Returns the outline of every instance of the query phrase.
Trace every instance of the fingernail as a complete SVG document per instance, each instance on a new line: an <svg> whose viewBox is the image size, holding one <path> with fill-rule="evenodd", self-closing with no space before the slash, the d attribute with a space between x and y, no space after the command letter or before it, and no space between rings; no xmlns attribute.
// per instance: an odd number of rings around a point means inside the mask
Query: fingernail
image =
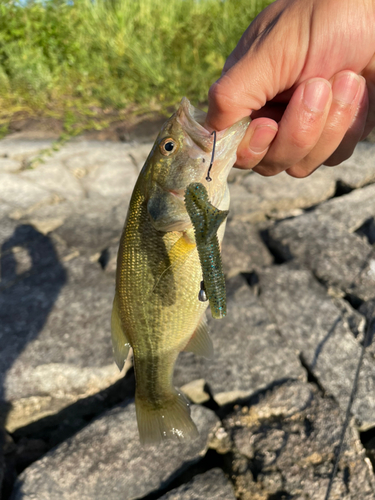
<svg viewBox="0 0 375 500"><path fill-rule="evenodd" d="M323 112L327 104L330 94L330 86L329 82L322 80L316 80L309 83L307 83L304 90L303 99L305 104L311 111L316 112Z"/></svg>
<svg viewBox="0 0 375 500"><path fill-rule="evenodd" d="M274 138L278 130L268 125L264 125L262 126L258 126L255 130L250 140L249 145L249 149L253 152L257 153L261 153L265 151L269 146L271 142Z"/></svg>
<svg viewBox="0 0 375 500"><path fill-rule="evenodd" d="M334 99L343 103L344 104L350 104L354 99L358 91L360 84L360 78L353 73L345 73L347 74L340 75L334 78L332 89Z"/></svg>

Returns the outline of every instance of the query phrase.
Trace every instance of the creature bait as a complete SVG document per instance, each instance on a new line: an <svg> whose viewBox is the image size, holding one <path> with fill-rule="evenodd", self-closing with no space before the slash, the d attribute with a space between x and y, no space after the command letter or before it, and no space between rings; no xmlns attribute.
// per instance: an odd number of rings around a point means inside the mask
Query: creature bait
<svg viewBox="0 0 375 500"><path fill-rule="evenodd" d="M192 183L187 188L185 194L185 205L194 227L196 243L203 274L203 287L201 287L209 301L212 315L216 320L225 317L226 313L226 298L225 283L221 259L219 243L217 235L217 231L228 215L228 211L221 211L217 209L209 202L207 190L201 183Z"/></svg>

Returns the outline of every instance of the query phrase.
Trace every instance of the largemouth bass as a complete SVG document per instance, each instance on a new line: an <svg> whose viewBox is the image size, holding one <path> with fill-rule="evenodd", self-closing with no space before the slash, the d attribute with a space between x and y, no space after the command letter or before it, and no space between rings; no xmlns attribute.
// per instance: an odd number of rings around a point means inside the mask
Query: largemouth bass
<svg viewBox="0 0 375 500"><path fill-rule="evenodd" d="M173 371L179 352L186 350L211 358L213 350L204 313L208 304L198 300L202 273L193 227L185 206L184 197L187 186L194 182L203 183L212 204L220 210L227 210L229 206L228 174L236 159L236 151L250 120L245 118L225 131L217 133L214 164L211 171L212 183L205 179L210 161L213 143L212 135L203 126L205 114L191 106L188 100L184 97L179 108L163 126L137 180L132 196L119 248L117 265L116 288L111 321L113 350L117 365L121 370L132 346L136 381L136 393L135 397L137 420L141 444L157 443L166 438L176 438L181 440L197 436L197 429L190 417L189 405L183 396L172 386ZM225 228L224 222L218 230L218 241L221 242Z"/></svg>

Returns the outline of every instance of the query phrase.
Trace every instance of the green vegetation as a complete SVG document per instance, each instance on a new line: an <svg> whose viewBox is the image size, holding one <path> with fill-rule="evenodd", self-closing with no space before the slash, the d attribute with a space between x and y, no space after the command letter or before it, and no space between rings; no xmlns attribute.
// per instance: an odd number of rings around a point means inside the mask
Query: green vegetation
<svg viewBox="0 0 375 500"><path fill-rule="evenodd" d="M184 94L195 103L205 101L210 84L219 77L225 60L250 22L271 0L62 0L30 1L23 5L13 0L0 0L0 133L5 133L10 118L14 113L62 117L68 134L76 133L85 128L105 126L114 112L119 116L122 112L162 109L177 103Z"/></svg>

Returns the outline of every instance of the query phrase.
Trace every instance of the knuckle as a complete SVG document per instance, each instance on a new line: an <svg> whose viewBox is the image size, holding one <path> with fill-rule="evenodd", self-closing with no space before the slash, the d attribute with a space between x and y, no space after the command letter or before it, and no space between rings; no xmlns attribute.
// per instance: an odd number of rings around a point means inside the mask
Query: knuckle
<svg viewBox="0 0 375 500"><path fill-rule="evenodd" d="M289 138L290 146L298 150L311 150L315 145L316 141L315 132L311 127L305 127L291 133Z"/></svg>
<svg viewBox="0 0 375 500"><path fill-rule="evenodd" d="M208 99L211 105L213 105L218 111L223 112L228 111L226 110L231 109L235 102L233 98L227 91L223 83L222 78L220 80L214 83L210 88L208 94Z"/></svg>

